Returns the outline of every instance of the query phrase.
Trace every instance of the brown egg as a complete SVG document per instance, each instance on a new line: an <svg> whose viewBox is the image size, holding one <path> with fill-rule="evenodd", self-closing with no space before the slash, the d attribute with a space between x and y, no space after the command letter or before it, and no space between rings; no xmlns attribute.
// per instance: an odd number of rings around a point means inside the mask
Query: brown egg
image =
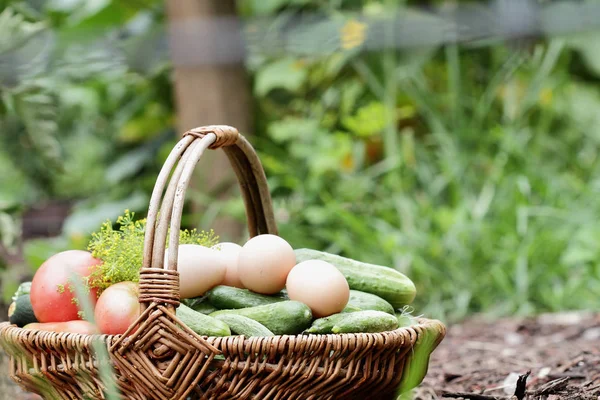
<svg viewBox="0 0 600 400"><path fill-rule="evenodd" d="M321 260L307 260L296 265L290 272L287 278L286 287L289 298L304 303L309 307L316 318L325 317L342 311L346 306L349 300L350 290L348 283L343 275L336 267L329 263Z"/></svg>
<svg viewBox="0 0 600 400"><path fill-rule="evenodd" d="M233 242L224 242L211 247L218 251L226 265L226 271L224 279L222 283L224 285L242 288L244 287L239 277L238 268L238 264L239 254L243 247Z"/></svg>
<svg viewBox="0 0 600 400"><path fill-rule="evenodd" d="M177 268L180 278L180 297L183 299L201 296L207 291L213 287L221 284L225 276L226 270L226 265L218 251L204 246L192 244L179 245ZM165 255L165 267L168 262L168 249Z"/></svg>
<svg viewBox="0 0 600 400"><path fill-rule="evenodd" d="M245 288L249 289L258 293L267 294L274 294L282 290L285 286L287 275L296 263L295 254L290 244L282 238L276 235L268 234L263 234L252 238L244 245L239 255L238 266L238 271L240 279Z"/></svg>

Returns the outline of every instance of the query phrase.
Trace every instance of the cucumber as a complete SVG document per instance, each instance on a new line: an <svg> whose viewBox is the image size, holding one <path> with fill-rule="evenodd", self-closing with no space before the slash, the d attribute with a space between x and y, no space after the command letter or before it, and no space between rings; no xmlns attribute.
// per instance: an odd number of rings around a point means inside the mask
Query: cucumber
<svg viewBox="0 0 600 400"><path fill-rule="evenodd" d="M196 298L186 299L182 300L182 303L195 311L202 313L207 315L217 310L217 308L209 302L207 296L201 296Z"/></svg>
<svg viewBox="0 0 600 400"><path fill-rule="evenodd" d="M242 289L230 286L220 285L213 288L207 292L207 297L210 303L218 309L239 309L271 304L284 301L285 299L281 297L271 296L256 293L246 289Z"/></svg>
<svg viewBox="0 0 600 400"><path fill-rule="evenodd" d="M363 292L356 290L350 290L350 295L347 307L349 305L354 307L360 310L371 310L382 311L394 315L395 313L394 307L388 302L380 297L376 295L369 293Z"/></svg>
<svg viewBox="0 0 600 400"><path fill-rule="evenodd" d="M363 310L359 308L354 305L348 304L347 304L345 308L342 311L342 313L347 313L361 311Z"/></svg>
<svg viewBox="0 0 600 400"><path fill-rule="evenodd" d="M211 317L216 317L220 315L230 314L241 315L259 322L276 335L291 334L297 334L309 327L313 319L311 309L303 303L291 300L288 300L275 303L245 308L237 309L220 310L210 314Z"/></svg>
<svg viewBox="0 0 600 400"><path fill-rule="evenodd" d="M180 304L176 311L176 316L187 326L196 333L203 336L231 336L231 331L228 325L224 322L212 317L193 310L184 304Z"/></svg>
<svg viewBox="0 0 600 400"><path fill-rule="evenodd" d="M332 330L336 323L348 315L344 310L342 313L338 313L325 317L314 320L309 328L303 331L303 333L308 334L325 334L332 333Z"/></svg>
<svg viewBox="0 0 600 400"><path fill-rule="evenodd" d="M30 323L37 323L38 321L34 313L31 302L29 294L24 294L17 297L11 304L8 311L9 322L19 327L22 327Z"/></svg>
<svg viewBox="0 0 600 400"><path fill-rule="evenodd" d="M413 282L406 276L397 270L383 266L361 262L348 258L320 251L305 248L293 250L295 251L297 263L309 260L316 259L326 261L335 266L345 277L348 282L350 289L356 290L377 295L390 303L394 309L398 309L408 304L412 303L416 295L416 288Z"/></svg>
<svg viewBox="0 0 600 400"><path fill-rule="evenodd" d="M346 316L336 322L332 329L332 333L373 333L393 330L398 328L398 321L396 317L385 312L372 310L366 310L357 312L344 314Z"/></svg>
<svg viewBox="0 0 600 400"><path fill-rule="evenodd" d="M379 332L392 330L398 328L398 321L395 315L391 315L386 312L374 310L364 310L348 313L344 312L330 315L330 316L314 320L311 326L302 333L309 334L347 333L374 332Z"/></svg>
<svg viewBox="0 0 600 400"><path fill-rule="evenodd" d="M245 316L233 314L222 314L215 316L215 318L224 322L228 325L232 333L249 337L258 336L262 337L269 336L274 336L274 334L263 325L256 321Z"/></svg>

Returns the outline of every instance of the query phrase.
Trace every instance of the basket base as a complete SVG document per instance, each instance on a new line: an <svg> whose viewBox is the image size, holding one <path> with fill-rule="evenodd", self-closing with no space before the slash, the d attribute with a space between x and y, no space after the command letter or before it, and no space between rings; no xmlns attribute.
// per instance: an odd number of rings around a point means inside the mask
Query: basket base
<svg viewBox="0 0 600 400"><path fill-rule="evenodd" d="M186 344L189 337L163 350L162 357L156 357L157 346L166 342L160 334L170 337L168 332L157 333L156 346L144 347L148 339L127 344L127 348L121 355L113 345L120 339L115 336L93 336L25 330L6 323L0 324L0 344L10 356L10 377L25 390L39 394L46 399L105 399L106 386L98 377L98 361L93 346L95 338L109 351L115 382L123 399L234 399L395 399L399 388L404 385L403 390L410 390L406 383L406 377L414 374L412 357L425 334L432 331L439 332L429 351L434 350L445 335L445 327L440 321L421 319L418 325L375 334L310 335L245 338L241 336L203 338L221 353L207 356L194 351ZM122 362L123 356L132 361L137 368L131 369ZM410 386L420 383L418 370L417 377L410 382Z"/></svg>

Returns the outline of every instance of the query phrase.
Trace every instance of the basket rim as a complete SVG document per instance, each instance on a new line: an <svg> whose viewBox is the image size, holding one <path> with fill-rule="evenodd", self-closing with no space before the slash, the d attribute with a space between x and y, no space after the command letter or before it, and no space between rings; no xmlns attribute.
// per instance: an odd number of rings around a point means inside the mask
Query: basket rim
<svg viewBox="0 0 600 400"><path fill-rule="evenodd" d="M304 334L301 333L296 335L290 334L267 336L257 336L247 337L243 335L219 336L215 336L197 335L202 338L211 340L231 338L242 338L246 341L260 340L267 338L285 338L294 337L298 338L303 337L335 337L346 338L359 336L376 338L408 330L415 330L415 328L430 328L437 327L440 332L440 342L445 336L447 330L445 325L442 320L422 317L414 317L419 322L413 325L400 327L393 330L369 333L365 332L352 333ZM7 331L28 332L32 335L41 334L48 336L99 339L106 341L110 341L117 340L123 336L122 334L115 335L103 334L86 334L70 332L62 332L48 331L37 329L25 329L12 324L8 321L2 321L0 324L0 340L4 337Z"/></svg>

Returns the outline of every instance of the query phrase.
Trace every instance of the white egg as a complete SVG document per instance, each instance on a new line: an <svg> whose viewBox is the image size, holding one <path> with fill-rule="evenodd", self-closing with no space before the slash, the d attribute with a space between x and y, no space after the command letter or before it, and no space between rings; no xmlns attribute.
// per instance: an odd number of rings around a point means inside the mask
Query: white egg
<svg viewBox="0 0 600 400"><path fill-rule="evenodd" d="M336 267L329 263L321 260L307 260L296 265L290 272L287 278L286 287L290 299L304 303L309 307L316 318L325 317L342 311L346 306L349 300L350 290L348 283L344 276Z"/></svg>
<svg viewBox="0 0 600 400"><path fill-rule="evenodd" d="M238 265L239 254L243 247L233 242L224 242L211 247L218 251L226 265L226 271L224 279L222 283L224 285L236 287L240 288L244 288L239 276Z"/></svg>
<svg viewBox="0 0 600 400"><path fill-rule="evenodd" d="M253 237L245 243L239 255L238 266L238 272L242 283L246 288L258 293L267 294L274 294L282 290L285 286L286 279L289 272L296 263L296 258L292 246L282 238L276 235L268 234L264 234Z"/></svg>
<svg viewBox="0 0 600 400"><path fill-rule="evenodd" d="M226 272L226 264L218 251L204 246L192 244L179 245L178 254L177 269L179 273L180 281L180 297L183 299L201 296L210 289L222 283ZM165 267L168 263L168 248L165 257Z"/></svg>

